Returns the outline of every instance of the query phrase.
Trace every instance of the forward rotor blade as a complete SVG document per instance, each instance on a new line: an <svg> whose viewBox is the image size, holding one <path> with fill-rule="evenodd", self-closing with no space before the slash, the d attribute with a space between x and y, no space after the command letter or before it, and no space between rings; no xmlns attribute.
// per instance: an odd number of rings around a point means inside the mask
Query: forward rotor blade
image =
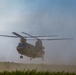
<svg viewBox="0 0 76 75"><path fill-rule="evenodd" d="M5 35L0 35L2 37L6 37L17 38L17 36L13 36Z"/></svg>
<svg viewBox="0 0 76 75"><path fill-rule="evenodd" d="M37 38L46 37L57 37L59 35L52 35L42 36L38 36L34 35L32 38L37 37L35 38L39 37ZM27 38L31 38L32 37L25 37Z"/></svg>
<svg viewBox="0 0 76 75"><path fill-rule="evenodd" d="M18 37L24 37L19 34L15 32L11 32Z"/></svg>
<svg viewBox="0 0 76 75"><path fill-rule="evenodd" d="M41 36L31 36L31 35L24 32L22 32L22 33L30 36L34 38L41 37L57 37L59 35L53 35ZM28 38L30 38L29 36Z"/></svg>
<svg viewBox="0 0 76 75"><path fill-rule="evenodd" d="M46 39L38 38L41 40L47 40L51 41L56 40L73 40L75 38L55 38L54 39L50 38L52 39L48 38L47 39L45 38ZM8 37L15 38L22 37L22 36L16 33L15 35L17 36L14 36L4 35L0 35L2 37ZM29 39L31 38L27 39L29 38L27 37L26 36L27 40L36 40L34 39Z"/></svg>

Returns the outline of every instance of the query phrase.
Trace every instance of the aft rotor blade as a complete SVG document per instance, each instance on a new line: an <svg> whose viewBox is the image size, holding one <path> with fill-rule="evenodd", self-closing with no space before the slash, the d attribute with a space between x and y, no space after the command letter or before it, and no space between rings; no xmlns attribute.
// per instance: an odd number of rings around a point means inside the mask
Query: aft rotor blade
<svg viewBox="0 0 76 75"><path fill-rule="evenodd" d="M40 39L36 37L24 32L22 32L22 33L27 35L33 38Z"/></svg>
<svg viewBox="0 0 76 75"><path fill-rule="evenodd" d="M56 39L41 39L44 40L72 40L74 38L58 38Z"/></svg>
<svg viewBox="0 0 76 75"><path fill-rule="evenodd" d="M75 38L58 38L54 39L39 39L42 40L51 40L49 41L58 40L73 40ZM29 40L36 40L34 39L26 39Z"/></svg>
<svg viewBox="0 0 76 75"><path fill-rule="evenodd" d="M13 36L5 35L0 35L2 37L6 37L17 38L17 36Z"/></svg>

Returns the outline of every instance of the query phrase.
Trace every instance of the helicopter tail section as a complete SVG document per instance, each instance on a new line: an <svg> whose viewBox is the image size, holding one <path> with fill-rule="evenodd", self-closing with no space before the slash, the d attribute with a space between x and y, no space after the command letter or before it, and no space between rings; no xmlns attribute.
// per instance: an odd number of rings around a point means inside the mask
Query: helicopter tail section
<svg viewBox="0 0 76 75"><path fill-rule="evenodd" d="M44 49L43 44L42 46L42 42L39 38L36 42L35 46L40 49Z"/></svg>

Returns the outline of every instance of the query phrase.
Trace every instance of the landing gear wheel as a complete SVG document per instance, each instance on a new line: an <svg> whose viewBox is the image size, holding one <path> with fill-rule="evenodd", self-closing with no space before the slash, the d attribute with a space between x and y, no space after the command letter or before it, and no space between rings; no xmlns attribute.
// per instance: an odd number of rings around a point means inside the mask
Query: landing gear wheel
<svg viewBox="0 0 76 75"><path fill-rule="evenodd" d="M21 58L23 58L22 54L20 57Z"/></svg>
<svg viewBox="0 0 76 75"><path fill-rule="evenodd" d="M29 59L32 60L32 58Z"/></svg>
<svg viewBox="0 0 76 75"><path fill-rule="evenodd" d="M42 61L44 61L44 58L42 58Z"/></svg>

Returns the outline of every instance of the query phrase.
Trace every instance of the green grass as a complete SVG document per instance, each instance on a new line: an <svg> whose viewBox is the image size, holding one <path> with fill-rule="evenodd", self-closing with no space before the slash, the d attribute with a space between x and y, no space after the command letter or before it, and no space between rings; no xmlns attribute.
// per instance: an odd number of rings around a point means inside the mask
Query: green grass
<svg viewBox="0 0 76 75"><path fill-rule="evenodd" d="M8 71L0 72L0 75L76 75L76 73L72 73L64 72L55 72L45 71L47 72L42 71L38 71L34 70L30 71L29 70L25 71L16 71L18 70L10 72Z"/></svg>

